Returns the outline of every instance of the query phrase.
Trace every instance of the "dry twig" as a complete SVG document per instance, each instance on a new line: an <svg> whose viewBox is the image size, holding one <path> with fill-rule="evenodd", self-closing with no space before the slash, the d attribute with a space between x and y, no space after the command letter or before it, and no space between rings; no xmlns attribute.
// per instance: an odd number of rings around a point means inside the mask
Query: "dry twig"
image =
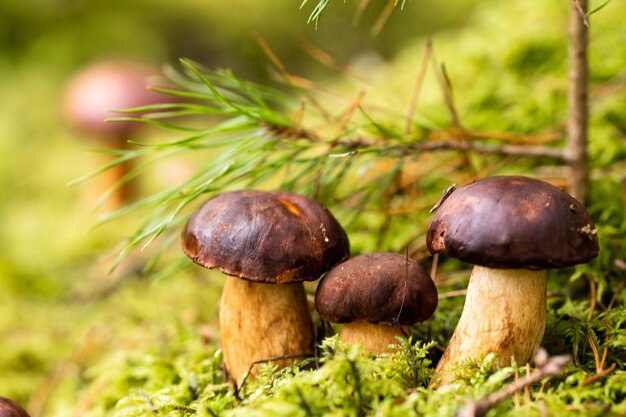
<svg viewBox="0 0 626 417"><path fill-rule="evenodd" d="M561 355L549 357L544 349L539 349L534 359L537 367L532 373L528 373L523 377L484 398L477 401L470 401L457 413L457 417L482 417L492 408L505 399L517 392L539 381L545 377L558 377L562 376L563 369L573 358L569 355Z"/></svg>
<svg viewBox="0 0 626 417"><path fill-rule="evenodd" d="M588 22L585 22L587 6L587 0L572 0L570 15L569 38L569 59L568 122L567 126L568 136L568 144L566 150L566 157L570 172L570 191L575 198L584 203L587 198L589 182L588 152L587 148L588 140L588 65L587 56L588 34Z"/></svg>

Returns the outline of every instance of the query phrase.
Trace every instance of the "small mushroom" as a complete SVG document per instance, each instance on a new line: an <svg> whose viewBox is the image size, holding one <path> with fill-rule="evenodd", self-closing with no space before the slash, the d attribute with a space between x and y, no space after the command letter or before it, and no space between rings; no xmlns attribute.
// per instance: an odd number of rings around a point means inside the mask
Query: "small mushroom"
<svg viewBox="0 0 626 417"><path fill-rule="evenodd" d="M497 353L496 366L508 366L513 358L519 364L527 363L543 338L546 321L546 301L547 269L564 267L587 262L596 257L599 249L596 230L590 217L583 205L561 189L539 180L518 176L501 176L478 181L454 191L440 206L428 230L427 245L431 253L445 253L450 256L475 265L470 278L463 312L449 344L436 369L440 385L455 380L454 369L460 364L490 353Z"/></svg>
<svg viewBox="0 0 626 417"><path fill-rule="evenodd" d="M316 309L322 318L334 323L345 323L340 332L340 339L349 344L361 344L365 350L377 354L390 351L389 346L398 342L396 337L406 337L406 330L401 327L424 321L433 315L438 303L436 287L427 272L415 262L402 255L390 253L375 253L355 257L334 267L319 283L315 298Z"/></svg>
<svg viewBox="0 0 626 417"><path fill-rule="evenodd" d="M314 338L312 324L302 281L316 280L329 269L349 256L349 242L344 230L326 208L314 201L294 193L248 190L224 193L208 201L192 215L182 234L182 246L185 253L196 263L207 268L218 268L229 276L223 290L220 308L220 324L225 365L239 387L245 375L256 361L270 360L283 366L293 362L284 357L312 354Z"/></svg>
<svg viewBox="0 0 626 417"><path fill-rule="evenodd" d="M158 74L158 70L145 64L132 61L114 60L105 60L87 66L71 79L65 91L63 102L63 114L69 125L79 133L98 139L101 145L107 149L127 149L129 136L140 124L128 122L107 123L104 119L121 116L110 109L120 110L163 102L163 96L148 89L146 85L148 77ZM116 185L132 168L130 160L112 168L101 174L102 184L97 191L101 193ZM118 191L108 201L108 209L113 210L128 202L133 190L129 182L121 185ZM112 160L112 156L106 155L108 159L102 162L104 164Z"/></svg>
<svg viewBox="0 0 626 417"><path fill-rule="evenodd" d="M30 417L28 413L17 403L9 399L4 397L0 397L0 417Z"/></svg>

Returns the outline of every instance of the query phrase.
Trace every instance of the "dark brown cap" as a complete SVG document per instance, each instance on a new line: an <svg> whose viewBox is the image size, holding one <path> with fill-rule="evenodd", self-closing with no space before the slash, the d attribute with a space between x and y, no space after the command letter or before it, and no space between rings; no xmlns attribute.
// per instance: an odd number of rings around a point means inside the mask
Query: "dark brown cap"
<svg viewBox="0 0 626 417"><path fill-rule="evenodd" d="M13 401L4 397L0 397L0 417L29 417L29 415L20 405Z"/></svg>
<svg viewBox="0 0 626 417"><path fill-rule="evenodd" d="M284 283L315 280L336 264L349 257L349 242L345 232L330 212L320 204L303 196L286 192L272 192L252 190L223 193L208 201L193 214L182 233L182 246L185 253L195 262L207 268L220 268L224 273L252 281L270 283Z"/></svg>
<svg viewBox="0 0 626 417"><path fill-rule="evenodd" d="M440 206L428 230L427 245L431 253L445 253L462 261L492 268L533 269L543 269L568 266L587 262L597 256L599 248L595 227L591 218L583 205L563 190L539 180L518 176L490 177L465 186L453 192Z"/></svg>
<svg viewBox="0 0 626 417"><path fill-rule="evenodd" d="M344 323L361 320L373 323L394 323L408 325L428 319L435 311L438 303L437 290L432 280L423 268L413 261L402 255L390 253L376 253L358 256L336 266L320 282L316 292L315 301L316 309L323 319L336 323Z"/></svg>

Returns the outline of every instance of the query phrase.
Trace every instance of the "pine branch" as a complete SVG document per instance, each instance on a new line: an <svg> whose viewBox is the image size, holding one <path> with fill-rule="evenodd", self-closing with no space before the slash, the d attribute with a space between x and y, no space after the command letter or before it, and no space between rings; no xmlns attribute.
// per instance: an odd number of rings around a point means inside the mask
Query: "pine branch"
<svg viewBox="0 0 626 417"><path fill-rule="evenodd" d="M283 74L289 87L303 93L306 98L298 98L281 90L255 84L238 78L231 71L210 71L188 61L183 61L183 74L170 70L168 76L179 88L162 91L177 98L177 102L127 110L128 115L140 111L141 117L131 119L165 129L181 136L169 142L152 144L132 143L137 148L118 151L116 161L91 174L96 174L128 160L141 159L136 169L129 173L127 180L140 175L149 167L155 167L165 160L206 152L207 158L191 177L179 184L161 191L104 216L102 222L110 221L133 212L149 210L144 223L129 237L114 264L112 270L136 247L145 247L161 235L170 236L188 218L188 207L199 197L209 198L226 189L261 187L273 179L273 187L309 195L331 204L341 203L352 212L347 227L356 221L367 206L369 210L378 207L382 222L405 191L400 183L408 161L414 161L423 153L448 151L521 157L545 158L565 162L563 149L541 145L496 144L479 142L482 138L493 141L507 140L522 143L540 143L558 138L558 134L526 136L466 130L457 122L451 130L432 131L429 127L407 135L406 115L399 115L397 125L384 125L376 120L384 110L366 105L362 92L350 102L342 114L336 115L325 109L315 99L319 93L294 84L280 61L275 56L274 65ZM199 129L197 123L186 127L186 120L193 115L211 118L211 127ZM444 158L434 158L422 176L447 164ZM356 170L367 166L375 168L370 173L356 182L347 179L363 175ZM391 166L377 168L384 160L392 162ZM454 111L449 89L448 105ZM272 53L267 45L264 51ZM401 246L407 242L394 242Z"/></svg>

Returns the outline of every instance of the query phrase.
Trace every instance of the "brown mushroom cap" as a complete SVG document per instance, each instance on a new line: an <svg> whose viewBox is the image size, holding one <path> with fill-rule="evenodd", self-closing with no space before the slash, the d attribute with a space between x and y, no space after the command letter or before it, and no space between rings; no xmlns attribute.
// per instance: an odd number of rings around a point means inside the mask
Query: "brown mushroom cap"
<svg viewBox="0 0 626 417"><path fill-rule="evenodd" d="M563 190L539 180L518 176L490 177L465 186L453 192L440 206L428 230L427 245L431 253L445 253L462 261L491 268L542 269L567 266L587 262L597 256L599 248L596 231L591 218L583 205Z"/></svg>
<svg viewBox="0 0 626 417"><path fill-rule="evenodd" d="M315 301L316 309L322 318L335 323L348 323L353 321L362 320L372 323L396 323L402 325L408 325L428 319L435 311L438 303L437 290L429 275L420 265L402 255L390 253L375 253L358 256L336 266L320 282L316 292Z"/></svg>
<svg viewBox="0 0 626 417"><path fill-rule="evenodd" d="M64 95L63 110L65 117L72 127L80 132L105 138L120 138L128 134L131 130L139 125L135 122L118 122L110 123L104 122L106 118L125 116L118 113L112 112L111 109L119 110L163 102L164 96L152 91L147 88L147 78L159 73L157 69L144 64L130 61L112 60L98 62L87 67L77 74L70 82ZM137 117L136 113L129 116Z"/></svg>
<svg viewBox="0 0 626 417"><path fill-rule="evenodd" d="M185 253L195 262L207 268L218 268L227 274L252 281L279 284L315 280L334 265L349 257L349 242L345 232L330 212L320 204L303 196L286 192L272 192L251 190L224 193L208 201L193 214L182 233L182 246Z"/></svg>
<svg viewBox="0 0 626 417"><path fill-rule="evenodd" d="M0 417L30 417L28 413L17 403L9 399L0 396Z"/></svg>

